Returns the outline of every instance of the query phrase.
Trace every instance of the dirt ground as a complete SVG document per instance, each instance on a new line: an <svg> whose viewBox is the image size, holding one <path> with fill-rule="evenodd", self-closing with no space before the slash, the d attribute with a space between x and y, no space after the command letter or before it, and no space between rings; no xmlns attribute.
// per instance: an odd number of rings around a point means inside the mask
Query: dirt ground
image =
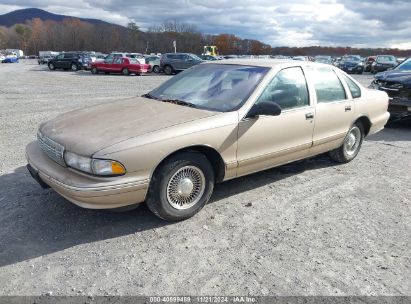
<svg viewBox="0 0 411 304"><path fill-rule="evenodd" d="M113 101L119 98L140 95L164 81L168 76L121 76L93 75L89 72L52 72L28 59L17 64L0 64L0 128L0 295L239 295L411 295L410 247L411 233L411 123L397 123L366 140L358 157L349 164L339 165L322 156L219 184L209 204L197 215L187 221L169 224L157 218L143 205L138 209L123 213L87 210L75 206L51 190L42 190L25 170L24 148L35 136L39 123L60 113L76 108ZM369 75L357 75L357 79L367 86L373 78Z"/></svg>

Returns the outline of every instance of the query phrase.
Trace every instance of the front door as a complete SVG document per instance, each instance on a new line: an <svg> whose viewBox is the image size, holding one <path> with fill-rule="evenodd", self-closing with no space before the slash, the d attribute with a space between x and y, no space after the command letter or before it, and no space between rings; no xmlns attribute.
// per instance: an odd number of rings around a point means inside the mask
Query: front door
<svg viewBox="0 0 411 304"><path fill-rule="evenodd" d="M254 118L244 119L239 123L238 138L238 148L237 155L238 165L237 176L243 175L306 157L312 144L312 137L314 125L315 113L314 106L310 101L305 75L300 67L291 67L282 70L272 79L256 102L274 102L281 106L282 111L279 116L261 116Z"/></svg>

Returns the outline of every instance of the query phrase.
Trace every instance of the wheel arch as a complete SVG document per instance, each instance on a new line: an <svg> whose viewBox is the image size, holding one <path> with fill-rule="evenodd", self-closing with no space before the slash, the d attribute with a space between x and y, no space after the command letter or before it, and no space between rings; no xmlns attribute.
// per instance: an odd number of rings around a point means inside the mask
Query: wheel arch
<svg viewBox="0 0 411 304"><path fill-rule="evenodd" d="M176 155L183 152L196 152L204 155L209 161L213 169L215 176L215 182L219 182L223 181L225 174L225 170L226 166L224 161L220 153L212 147L204 145L194 145L179 149L169 154L160 161L155 167L150 176L151 181L152 177L167 160Z"/></svg>
<svg viewBox="0 0 411 304"><path fill-rule="evenodd" d="M364 136L366 136L368 135L371 128L371 122L368 116L364 115L362 115L356 119L354 123L359 122L363 125L364 129Z"/></svg>

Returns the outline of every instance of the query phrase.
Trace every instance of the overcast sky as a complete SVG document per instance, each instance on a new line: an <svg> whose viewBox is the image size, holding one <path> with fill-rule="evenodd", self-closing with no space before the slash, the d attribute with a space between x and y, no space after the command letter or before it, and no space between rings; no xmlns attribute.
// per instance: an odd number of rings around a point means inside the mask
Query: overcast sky
<svg viewBox="0 0 411 304"><path fill-rule="evenodd" d="M232 33L242 38L257 39L274 46L306 46L313 45L336 46L373 47L395 47L411 49L411 0L256 0L116 0L1 0L0 7L0 14L21 8L36 7L55 13L75 16L101 19L109 22L125 25L130 21L135 21L144 31L151 25L174 19L184 22L195 24L200 31L211 34Z"/></svg>

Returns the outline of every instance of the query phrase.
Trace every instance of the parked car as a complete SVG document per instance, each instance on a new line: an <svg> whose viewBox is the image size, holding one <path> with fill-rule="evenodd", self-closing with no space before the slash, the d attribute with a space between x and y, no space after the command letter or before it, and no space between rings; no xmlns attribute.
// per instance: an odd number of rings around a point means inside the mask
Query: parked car
<svg viewBox="0 0 411 304"><path fill-rule="evenodd" d="M160 67L160 57L158 56L150 56L145 58L145 63L150 65L151 69L152 72L157 73L159 73L163 70Z"/></svg>
<svg viewBox="0 0 411 304"><path fill-rule="evenodd" d="M364 72L370 72L371 70L372 63L375 61L376 56L370 56L366 58L364 64Z"/></svg>
<svg viewBox="0 0 411 304"><path fill-rule="evenodd" d="M1 62L4 63L18 63L19 61L19 57L15 54L9 54L5 56Z"/></svg>
<svg viewBox="0 0 411 304"><path fill-rule="evenodd" d="M214 56L210 55L206 55L202 54L204 55L197 56L203 60L208 61L213 61L218 60L218 58Z"/></svg>
<svg viewBox="0 0 411 304"><path fill-rule="evenodd" d="M66 53L62 53L56 56L49 60L48 64L48 68L51 70L60 69L69 70L75 71L83 69L88 69L91 59L89 55L84 53L68 52Z"/></svg>
<svg viewBox="0 0 411 304"><path fill-rule="evenodd" d="M317 62L321 63L328 64L332 65L332 60L331 56L315 56L314 61Z"/></svg>
<svg viewBox="0 0 411 304"><path fill-rule="evenodd" d="M377 89L385 92L390 96L388 110L391 115L391 120L397 120L411 117L411 58L409 58L392 70L386 71L375 75L375 80L371 83L371 88Z"/></svg>
<svg viewBox="0 0 411 304"><path fill-rule="evenodd" d="M160 58L160 69L164 70L165 74L170 75L176 72L184 70L189 68L204 61L195 54L187 53L165 53Z"/></svg>
<svg viewBox="0 0 411 304"><path fill-rule="evenodd" d="M372 64L371 67L371 73L376 73L386 71L386 70L394 68L398 64L396 59L394 56L390 55L379 55Z"/></svg>
<svg viewBox="0 0 411 304"><path fill-rule="evenodd" d="M359 152L364 137L382 129L390 116L387 111L388 97L385 92L367 89L335 67L310 62L243 60L233 60L209 62L195 66L170 79L143 96L69 112L40 125L36 140L26 147L29 173L44 187L51 187L70 201L84 208L103 209L121 207L145 201L154 214L166 220L174 221L189 218L199 211L209 200L215 183L231 179L325 152L335 161L345 163L353 160ZM274 133L269 130L283 130Z"/></svg>
<svg viewBox="0 0 411 304"><path fill-rule="evenodd" d="M98 74L99 72L103 72L107 74L114 73L120 73L124 75L136 74L137 75L145 74L150 72L150 65L146 64L141 64L138 60L134 58L122 57L115 57L111 59L106 59L103 61L97 61L90 64L91 72L94 74Z"/></svg>
<svg viewBox="0 0 411 304"><path fill-rule="evenodd" d="M50 55L46 55L38 58L38 63L39 65L44 64L48 64L48 63L53 57Z"/></svg>
<svg viewBox="0 0 411 304"><path fill-rule="evenodd" d="M295 60L300 61L309 61L308 57L304 56L295 56L291 59Z"/></svg>
<svg viewBox="0 0 411 304"><path fill-rule="evenodd" d="M362 74L364 69L364 65L362 60L361 60L360 56L352 55L348 55L350 56L344 56L339 63L338 66L340 69L347 73L351 73Z"/></svg>

